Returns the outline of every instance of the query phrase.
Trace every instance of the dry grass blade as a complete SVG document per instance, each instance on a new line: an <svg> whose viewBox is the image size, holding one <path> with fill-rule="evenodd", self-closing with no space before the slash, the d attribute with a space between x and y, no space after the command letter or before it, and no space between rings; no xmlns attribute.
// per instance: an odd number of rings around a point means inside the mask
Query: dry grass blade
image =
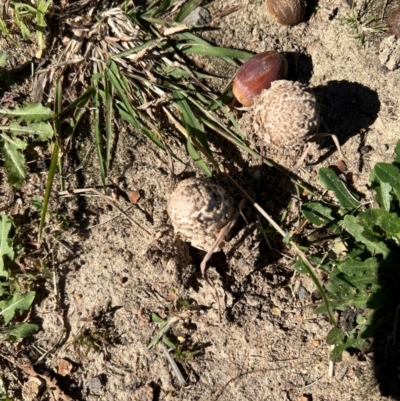
<svg viewBox="0 0 400 401"><path fill-rule="evenodd" d="M63 191L58 194L63 197L76 195L87 196L91 194L99 197L104 200L110 205L116 209L128 219L134 226L138 228L148 236L151 236L150 232L149 232L144 228L136 222L128 215L126 214L124 210L119 207L111 197L105 195L93 188L86 188L82 189L76 189L72 191Z"/></svg>
<svg viewBox="0 0 400 401"><path fill-rule="evenodd" d="M162 344L163 352L173 371L176 377L181 384L185 386L187 383L182 374L179 368L174 360L171 356L165 344Z"/></svg>

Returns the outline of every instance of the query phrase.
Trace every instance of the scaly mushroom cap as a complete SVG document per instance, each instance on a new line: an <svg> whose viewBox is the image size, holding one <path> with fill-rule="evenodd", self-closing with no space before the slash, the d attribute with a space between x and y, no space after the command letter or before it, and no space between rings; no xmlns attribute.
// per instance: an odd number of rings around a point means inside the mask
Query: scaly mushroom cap
<svg viewBox="0 0 400 401"><path fill-rule="evenodd" d="M208 179L198 178L191 178L180 182L170 197L168 204L168 213L171 219L175 232L180 233L196 248L208 251L215 242L220 229L228 222L234 211L233 200L222 188Z"/></svg>
<svg viewBox="0 0 400 401"><path fill-rule="evenodd" d="M283 146L295 143L299 143L318 133L319 119L319 109L316 98L313 94L306 90L304 86L299 83L283 80L273 81L270 89L262 91L260 95L255 98L253 108L250 113L252 113L254 134L261 139L264 144L273 144L279 146Z"/></svg>

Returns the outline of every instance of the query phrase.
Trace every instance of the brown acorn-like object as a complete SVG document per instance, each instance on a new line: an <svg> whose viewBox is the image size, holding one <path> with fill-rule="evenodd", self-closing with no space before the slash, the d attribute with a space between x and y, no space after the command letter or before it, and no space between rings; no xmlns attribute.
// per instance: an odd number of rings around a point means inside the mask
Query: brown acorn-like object
<svg viewBox="0 0 400 401"><path fill-rule="evenodd" d="M266 0L266 6L269 13L274 20L279 23L283 25L292 26L297 24L301 22L304 17L306 9L306 5L305 0Z"/></svg>
<svg viewBox="0 0 400 401"><path fill-rule="evenodd" d="M388 26L391 33L395 35L398 40L400 37L400 5L399 7L392 9L389 13L387 19Z"/></svg>
<svg viewBox="0 0 400 401"><path fill-rule="evenodd" d="M262 90L269 89L273 81L278 80L286 79L288 72L288 64L285 58L281 53L274 51L267 51L254 56L241 66L237 73L233 83L233 93L237 100L245 107L252 106L254 98L260 94Z"/></svg>

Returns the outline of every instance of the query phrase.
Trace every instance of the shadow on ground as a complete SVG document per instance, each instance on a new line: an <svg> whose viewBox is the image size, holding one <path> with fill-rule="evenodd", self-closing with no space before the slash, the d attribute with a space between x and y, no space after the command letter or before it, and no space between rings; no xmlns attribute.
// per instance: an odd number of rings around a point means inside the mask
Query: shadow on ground
<svg viewBox="0 0 400 401"><path fill-rule="evenodd" d="M397 250L391 253L387 259L381 262L378 275L385 299L387 300L386 306L375 313L373 326L376 326L372 345L375 377L379 386L382 396L388 397L392 400L400 400L400 348L399 337L400 287L400 250L398 247Z"/></svg>

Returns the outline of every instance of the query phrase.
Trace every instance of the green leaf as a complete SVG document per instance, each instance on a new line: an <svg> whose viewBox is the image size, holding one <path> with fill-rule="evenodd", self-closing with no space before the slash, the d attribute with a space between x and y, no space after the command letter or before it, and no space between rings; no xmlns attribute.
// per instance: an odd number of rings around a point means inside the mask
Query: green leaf
<svg viewBox="0 0 400 401"><path fill-rule="evenodd" d="M344 340L345 336L346 336L344 332L341 328L333 327L329 332L326 339L327 344L332 345L340 343Z"/></svg>
<svg viewBox="0 0 400 401"><path fill-rule="evenodd" d="M400 163L400 142L399 140L395 148L395 153L396 157L394 161L396 163Z"/></svg>
<svg viewBox="0 0 400 401"><path fill-rule="evenodd" d="M160 317L155 313L153 313L155 312L151 313L151 320L155 323L161 324L165 324L167 320L165 320Z"/></svg>
<svg viewBox="0 0 400 401"><path fill-rule="evenodd" d="M376 199L378 203L382 206L384 210L389 211L391 205L392 197L390 193L392 190L392 186L388 183L383 182L379 180L379 179L376 175L375 169L372 169L369 178L372 184L372 188L376 193Z"/></svg>
<svg viewBox="0 0 400 401"><path fill-rule="evenodd" d="M396 166L391 164L383 163L377 163L374 168L375 173L375 177L381 182L386 183L391 185L395 194L400 198L400 169Z"/></svg>
<svg viewBox="0 0 400 401"><path fill-rule="evenodd" d="M35 334L39 331L39 326L35 324L29 323L22 323L20 324L8 327L2 330L1 330L0 334L3 335L7 335L11 341L15 341Z"/></svg>
<svg viewBox="0 0 400 401"><path fill-rule="evenodd" d="M13 295L11 299L2 301L0 301L0 308L1 310L0 315L3 315L5 324L8 324L13 318L17 310L21 312L29 310L30 307L35 297L35 291L31 291L24 294L19 294Z"/></svg>
<svg viewBox="0 0 400 401"><path fill-rule="evenodd" d="M325 225L334 220L331 214L332 210L328 207L325 206L320 203L314 202L316 203L308 203L304 204L302 208L302 212L305 218L310 222L316 226L321 227Z"/></svg>
<svg viewBox="0 0 400 401"><path fill-rule="evenodd" d="M162 340L168 347L169 348L175 350L176 348L175 344L173 343L164 335L162 338Z"/></svg>
<svg viewBox="0 0 400 401"><path fill-rule="evenodd" d="M326 189L333 191L341 206L348 209L354 209L359 206L359 203L349 191L343 182L338 178L336 174L332 169L328 168L321 168L318 172L319 179Z"/></svg>
<svg viewBox="0 0 400 401"><path fill-rule="evenodd" d="M301 260L303 259L298 258L294 264L293 267L293 269L297 272L301 274L307 274L308 272L308 270L304 264L305 263Z"/></svg>
<svg viewBox="0 0 400 401"><path fill-rule="evenodd" d="M342 273L346 274L347 278L351 283L353 285L358 288L363 284L369 284L378 283L379 264L376 258L372 257L364 261L349 259L340 264L338 268Z"/></svg>
<svg viewBox="0 0 400 401"><path fill-rule="evenodd" d="M161 325L159 330L153 338L147 348L150 349L158 343L166 333L170 330L173 325L177 320L177 318L169 318L167 321L162 324Z"/></svg>
<svg viewBox="0 0 400 401"><path fill-rule="evenodd" d="M346 349L353 348L360 349L364 348L368 344L366 340L365 339L357 338L348 338L346 342L345 343L341 343L338 345L331 351L330 356L330 360L333 362L340 362L342 359L342 354Z"/></svg>
<svg viewBox="0 0 400 401"><path fill-rule="evenodd" d="M357 294L357 289L355 288L347 281L345 276L338 270L334 270L331 274L330 280L326 283L325 287L327 291L334 295L334 297L341 301L346 301L350 302L350 300L354 298Z"/></svg>
<svg viewBox="0 0 400 401"><path fill-rule="evenodd" d="M8 277L8 272L4 268L4 257L7 256L10 260L14 260L14 251L12 245L12 239L9 238L9 233L11 229L12 223L11 218L3 214L0 214L0 277Z"/></svg>
<svg viewBox="0 0 400 401"><path fill-rule="evenodd" d="M341 344L335 346L331 352L330 355L330 359L331 361L336 363L342 361L342 356L343 350L344 352L347 347L346 344L341 343Z"/></svg>
<svg viewBox="0 0 400 401"><path fill-rule="evenodd" d="M382 209L369 209L364 212L360 213L358 217L362 224L371 228L371 230L376 230L376 227L380 227L386 234L388 238L396 240L398 245L400 242L400 216L396 213L390 213ZM379 233L376 234L379 235Z"/></svg>
<svg viewBox="0 0 400 401"><path fill-rule="evenodd" d="M346 215L343 220L343 227L358 241L363 243L373 255L377 254L381 254L386 258L389 254L389 249L385 243L386 242L381 241L379 235L373 231L369 225L365 226L362 221L358 218L350 215Z"/></svg>
<svg viewBox="0 0 400 401"><path fill-rule="evenodd" d="M0 109L0 115L4 115L5 117L12 118L17 118L21 121L27 122L40 121L50 120L53 116L53 111L49 108L45 107L39 103L28 103L21 107L17 107L11 110L9 109Z"/></svg>
<svg viewBox="0 0 400 401"><path fill-rule="evenodd" d="M4 167L7 173L8 181L13 185L17 187L21 185L27 174L26 170L24 166L25 162L25 158L21 151L25 149L27 145L27 142L17 138L10 138L7 134L2 134L0 142L0 152L3 156L5 161Z"/></svg>
<svg viewBox="0 0 400 401"><path fill-rule="evenodd" d="M37 136L39 140L44 141L51 139L53 136L53 128L49 123L45 122L30 123L30 124L26 126L22 126L16 122L12 122L9 127L0 127L0 129L8 130L10 132L14 135L32 135Z"/></svg>
<svg viewBox="0 0 400 401"><path fill-rule="evenodd" d="M2 53L0 53L0 67L4 66L7 60L8 56L8 54L4 52Z"/></svg>

